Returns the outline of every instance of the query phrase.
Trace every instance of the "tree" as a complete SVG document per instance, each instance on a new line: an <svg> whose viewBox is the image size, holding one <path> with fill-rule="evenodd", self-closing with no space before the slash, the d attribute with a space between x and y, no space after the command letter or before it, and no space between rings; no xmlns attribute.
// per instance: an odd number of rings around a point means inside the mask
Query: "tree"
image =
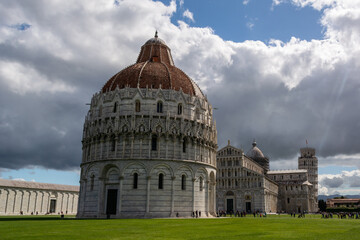
<svg viewBox="0 0 360 240"><path fill-rule="evenodd" d="M318 201L318 205L319 209L321 212L325 212L326 210L326 202L325 201L321 199L321 200Z"/></svg>

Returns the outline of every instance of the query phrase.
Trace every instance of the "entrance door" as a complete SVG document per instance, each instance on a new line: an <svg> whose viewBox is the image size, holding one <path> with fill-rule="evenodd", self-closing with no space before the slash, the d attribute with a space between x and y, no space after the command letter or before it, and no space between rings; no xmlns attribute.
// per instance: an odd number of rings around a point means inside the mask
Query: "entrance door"
<svg viewBox="0 0 360 240"><path fill-rule="evenodd" d="M234 208L233 207L233 199L227 199L227 213L233 213Z"/></svg>
<svg viewBox="0 0 360 240"><path fill-rule="evenodd" d="M107 196L107 201L106 214L116 214L117 196L118 189L108 189Z"/></svg>
<svg viewBox="0 0 360 240"><path fill-rule="evenodd" d="M251 211L251 202L246 202L246 212L250 213Z"/></svg>
<svg viewBox="0 0 360 240"><path fill-rule="evenodd" d="M50 207L49 212L51 213L55 213L56 207L56 200L55 199L51 199L50 202Z"/></svg>

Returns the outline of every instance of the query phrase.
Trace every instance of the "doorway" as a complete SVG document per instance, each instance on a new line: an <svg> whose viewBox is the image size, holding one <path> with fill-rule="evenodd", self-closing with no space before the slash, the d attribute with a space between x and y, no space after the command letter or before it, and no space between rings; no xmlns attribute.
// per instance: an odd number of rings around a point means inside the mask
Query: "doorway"
<svg viewBox="0 0 360 240"><path fill-rule="evenodd" d="M49 212L51 213L55 213L56 211L56 200L55 199L51 199L50 202L50 207Z"/></svg>
<svg viewBox="0 0 360 240"><path fill-rule="evenodd" d="M109 215L113 214L112 215L116 214L117 196L118 189L108 189L107 196L106 214Z"/></svg>
<svg viewBox="0 0 360 240"><path fill-rule="evenodd" d="M251 211L251 202L246 202L246 211L247 213L251 213L252 209Z"/></svg>
<svg viewBox="0 0 360 240"><path fill-rule="evenodd" d="M227 213L229 214L234 213L233 209L234 211L233 202L234 202L233 199L227 199Z"/></svg>

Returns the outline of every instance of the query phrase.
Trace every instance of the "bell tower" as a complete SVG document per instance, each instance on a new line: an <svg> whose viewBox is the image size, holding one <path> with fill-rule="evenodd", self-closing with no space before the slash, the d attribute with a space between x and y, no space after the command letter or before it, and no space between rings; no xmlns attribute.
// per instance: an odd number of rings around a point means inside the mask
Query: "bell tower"
<svg viewBox="0 0 360 240"><path fill-rule="evenodd" d="M313 211L317 211L318 191L318 160L316 156L315 155L315 149L310 147L300 148L300 156L298 159L298 169L306 169L308 173L308 180L312 185L311 193L310 194L310 198L314 200L309 202L313 205L311 208Z"/></svg>

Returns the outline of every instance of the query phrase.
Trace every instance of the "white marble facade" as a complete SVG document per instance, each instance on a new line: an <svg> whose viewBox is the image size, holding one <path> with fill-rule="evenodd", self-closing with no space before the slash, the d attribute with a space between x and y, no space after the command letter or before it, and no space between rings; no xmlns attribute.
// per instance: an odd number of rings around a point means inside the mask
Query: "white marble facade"
<svg viewBox="0 0 360 240"><path fill-rule="evenodd" d="M175 73L170 51L163 41L156 37L145 44L140 52L139 59L148 49L155 50L155 54L166 49L167 60L159 60L157 56L153 56L144 63L139 60L143 67L132 70L125 69L126 77L122 71L118 74L123 81L137 81L137 87L119 83L110 83L109 87L95 94L92 98L89 112L85 119L83 137L83 151L81 167L80 192L79 210L77 216L83 218L141 218L164 217L190 217L193 211L201 211L203 216L215 215L215 194L217 133L212 114L212 107L196 84L187 77L177 78L170 74L165 79L170 81L172 87L156 82L164 76L157 75L162 71L156 71L151 67L161 67L166 66L165 70ZM131 79L132 71L136 71L141 68L140 73L148 71L150 75L143 76L137 75L136 79ZM175 87L185 83L191 91L185 92ZM147 81L146 87L140 87L139 81ZM115 84L117 88L109 89ZM149 68L144 70L145 66Z"/></svg>
<svg viewBox="0 0 360 240"><path fill-rule="evenodd" d="M259 211L270 213L279 212L290 213L317 212L318 180L318 161L315 155L315 149L306 147L300 149L300 156L298 160L299 169L289 170L268 170L268 160L254 142L253 149L248 152L252 156L256 155L255 159L245 155L242 150L231 146L229 141L229 144L217 152L217 211L234 212L238 211L253 212ZM253 151L258 154L252 154Z"/></svg>
<svg viewBox="0 0 360 240"><path fill-rule="evenodd" d="M77 214L79 186L75 186L41 183L0 179L0 215L27 215L62 214Z"/></svg>
<svg viewBox="0 0 360 240"><path fill-rule="evenodd" d="M217 210L229 213L244 212L253 212L257 211L264 212L277 212L278 190L278 185L266 176L266 169L261 165L245 155L242 150L231 146L229 141L229 144L218 151L217 156Z"/></svg>

